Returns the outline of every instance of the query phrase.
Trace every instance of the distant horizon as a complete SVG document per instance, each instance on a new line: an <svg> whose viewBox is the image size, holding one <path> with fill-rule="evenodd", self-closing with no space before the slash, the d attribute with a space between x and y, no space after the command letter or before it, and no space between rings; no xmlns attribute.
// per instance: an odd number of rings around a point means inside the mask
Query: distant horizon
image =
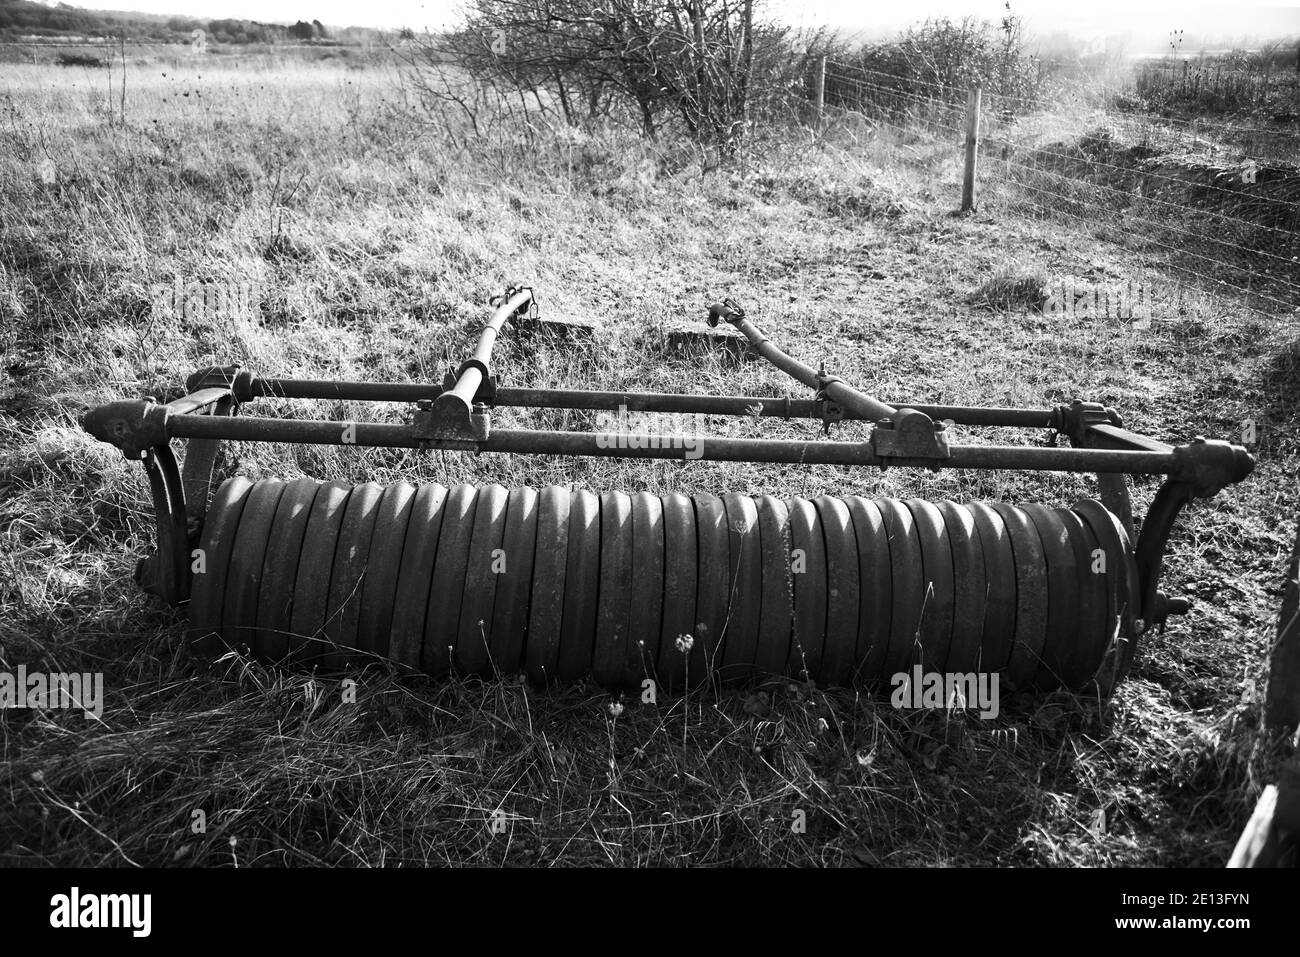
<svg viewBox="0 0 1300 957"><path fill-rule="evenodd" d="M1135 54L1167 52L1169 33L1177 28L1184 32L1183 54L1194 54L1200 47L1229 48L1270 43L1300 36L1300 3L1259 0L1246 6L1218 3L1189 6L1167 2L1125 2L1121 0L1096 0L1084 11L1056 0L1012 0L1012 11L1021 18L1027 36L1043 40L1063 35L1097 46L1104 42L1121 43ZM198 0L204 9L186 0L135 0L122 5L68 4L86 10L105 13L181 16L207 20L233 18L285 24L316 19L333 28L410 29L439 29L456 25L468 4L463 0L428 0L421 2L374 0L366 6L373 19L369 22L354 21L356 6L343 0ZM800 28L829 28L856 42L885 39L934 16L959 20L966 16L996 22L1005 14L1004 0L920 0L906 5L906 16L892 5L864 20L863 5L853 0L758 0L758 7L766 17ZM57 6L61 0L33 0L46 6Z"/></svg>

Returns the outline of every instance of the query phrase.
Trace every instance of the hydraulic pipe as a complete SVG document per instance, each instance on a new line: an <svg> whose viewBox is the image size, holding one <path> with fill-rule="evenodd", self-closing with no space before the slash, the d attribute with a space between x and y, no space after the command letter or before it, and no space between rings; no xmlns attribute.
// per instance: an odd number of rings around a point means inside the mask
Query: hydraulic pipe
<svg viewBox="0 0 1300 957"><path fill-rule="evenodd" d="M853 411L857 417L872 421L890 418L897 413L897 409L851 387L836 377L824 377L812 368L787 354L780 349L736 308L724 304L711 307L710 323L716 323L715 316L726 319L745 335L756 352L775 366L810 388L822 391L830 399L847 410Z"/></svg>
<svg viewBox="0 0 1300 957"><path fill-rule="evenodd" d="M491 353L500 329L508 319L532 301L532 290L526 288L515 293L500 304L482 329L472 356L463 363L458 371L456 384L449 392L463 402L466 409L471 408L480 387L489 374Z"/></svg>

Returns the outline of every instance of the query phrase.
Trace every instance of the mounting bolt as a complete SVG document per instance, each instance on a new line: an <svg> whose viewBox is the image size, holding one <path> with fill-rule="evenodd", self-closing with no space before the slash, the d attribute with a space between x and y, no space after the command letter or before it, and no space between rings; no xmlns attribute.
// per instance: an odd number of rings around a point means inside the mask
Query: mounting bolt
<svg viewBox="0 0 1300 957"><path fill-rule="evenodd" d="M1137 618L1134 623L1135 633L1141 634L1145 632L1146 628L1146 621L1141 618Z"/></svg>

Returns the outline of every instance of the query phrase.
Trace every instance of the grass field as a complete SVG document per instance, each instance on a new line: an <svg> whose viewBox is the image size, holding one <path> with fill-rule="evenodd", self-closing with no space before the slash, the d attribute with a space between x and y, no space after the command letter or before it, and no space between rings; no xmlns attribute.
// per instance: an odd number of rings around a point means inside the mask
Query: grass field
<svg viewBox="0 0 1300 957"><path fill-rule="evenodd" d="M1245 311L1229 300L1185 299L1170 278L1070 225L984 214L955 218L958 150L841 126L818 142L795 132L767 135L745 160L711 170L686 146L646 143L617 132L499 135L462 154L412 117L387 69L268 61L256 67L128 66L125 112L104 71L0 65L0 670L103 671L107 695L101 720L60 712L0 712L0 863L85 865L432 864L1222 865L1259 791L1251 771L1261 674L1298 507L1300 356L1293 323ZM357 702L344 703L340 681L230 659L208 668L180 650L182 619L138 591L130 573L153 535L148 490L139 468L79 430L79 416L100 402L148 394L170 399L197 365L238 361L262 375L437 381L464 353L490 294L517 277L535 285L543 312L594 321L595 340L575 347L502 340L498 371L513 385L781 395L790 383L764 364L665 353L664 329L702 320L708 302L733 294L779 344L886 399L1038 407L1085 397L1121 409L1129 427L1164 439L1239 438L1245 419L1257 421L1259 465L1252 480L1194 508L1171 545L1165 590L1195 598L1194 611L1145 643L1133 675L1109 704L1065 694L1013 696L997 718L893 710L886 699L778 680L643 704L582 686L542 693L513 677L432 684L374 665L356 674ZM222 475L562 485L601 489L863 494L1063 504L1096 492L1092 477L560 459L233 444L218 465ZM1156 304L1151 322L1060 318L987 297L989 282L1028 276L1080 284L1142 283ZM248 284L257 307L234 317L158 315L150 289L173 281ZM712 434L808 436L820 426L774 420L701 423ZM587 414L500 412L497 424L583 427ZM362 411L325 403L320 413L354 419ZM1156 484L1140 479L1135 496L1144 507Z"/></svg>

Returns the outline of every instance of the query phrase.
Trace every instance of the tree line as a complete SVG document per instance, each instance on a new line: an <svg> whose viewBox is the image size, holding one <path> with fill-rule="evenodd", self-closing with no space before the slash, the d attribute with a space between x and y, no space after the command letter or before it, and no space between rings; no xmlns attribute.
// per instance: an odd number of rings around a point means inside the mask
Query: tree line
<svg viewBox="0 0 1300 957"><path fill-rule="evenodd" d="M286 24L269 23L233 18L217 19L87 10L63 4L51 7L26 0L0 0L0 37L11 41L24 36L55 38L62 37L120 37L139 42L189 42L194 30L201 30L212 42L238 44L299 42L333 40L344 42L366 42L378 39L378 31L354 27L331 32L317 19Z"/></svg>

